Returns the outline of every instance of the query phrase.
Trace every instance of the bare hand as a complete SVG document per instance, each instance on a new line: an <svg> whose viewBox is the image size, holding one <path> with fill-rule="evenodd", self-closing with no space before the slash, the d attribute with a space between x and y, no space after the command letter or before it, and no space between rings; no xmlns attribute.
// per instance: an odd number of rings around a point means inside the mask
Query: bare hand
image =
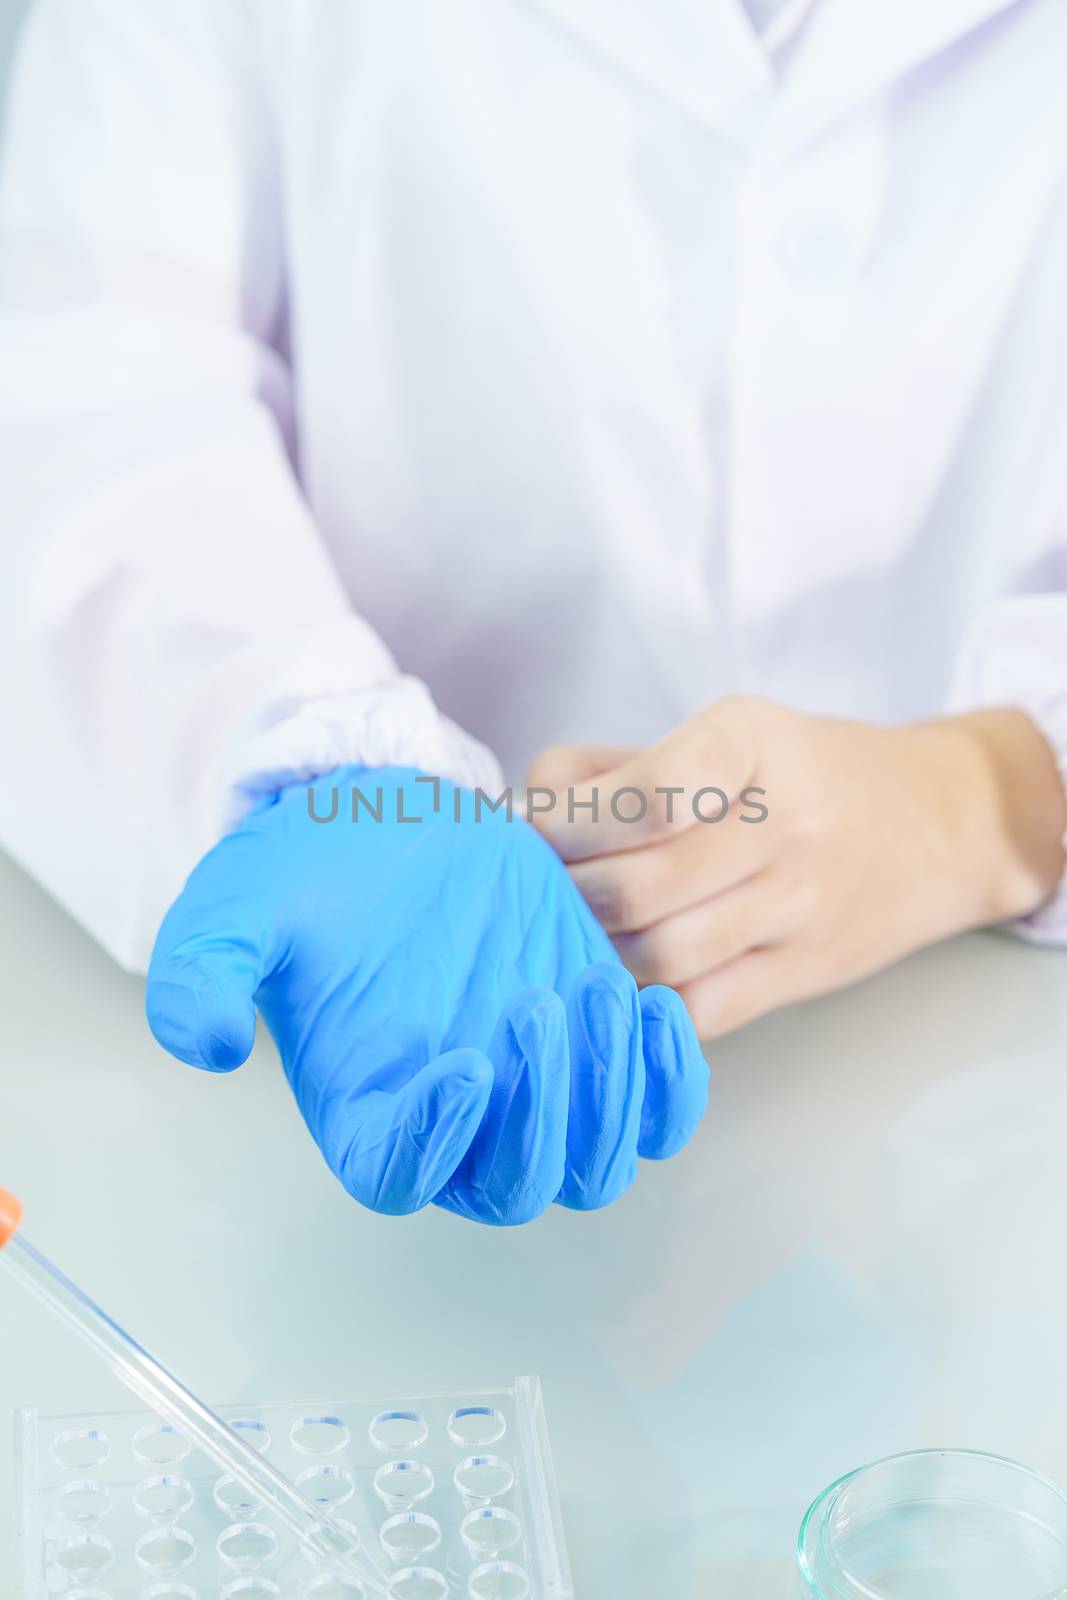
<svg viewBox="0 0 1067 1600"><path fill-rule="evenodd" d="M781 1004L841 986L953 932L1026 914L1048 897L1063 870L1067 802L1049 747L1022 711L1005 708L894 728L802 714L755 696L736 696L713 702L652 747L640 751L596 746L554 747L536 760L527 783L555 791L557 803L534 822L570 865L573 878L640 984L663 983L679 989L703 1038L723 1033Z"/></svg>

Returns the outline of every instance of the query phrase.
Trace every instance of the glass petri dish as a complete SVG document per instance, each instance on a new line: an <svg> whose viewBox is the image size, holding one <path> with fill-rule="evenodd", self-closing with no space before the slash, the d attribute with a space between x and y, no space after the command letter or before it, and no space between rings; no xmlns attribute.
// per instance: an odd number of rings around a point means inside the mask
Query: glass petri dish
<svg viewBox="0 0 1067 1600"><path fill-rule="evenodd" d="M809 1508L797 1537L798 1595L804 1600L1006 1600L1067 1600L1067 1499L1054 1484L1018 1463L974 1451L928 1450L892 1457L854 1471L830 1486Z"/></svg>

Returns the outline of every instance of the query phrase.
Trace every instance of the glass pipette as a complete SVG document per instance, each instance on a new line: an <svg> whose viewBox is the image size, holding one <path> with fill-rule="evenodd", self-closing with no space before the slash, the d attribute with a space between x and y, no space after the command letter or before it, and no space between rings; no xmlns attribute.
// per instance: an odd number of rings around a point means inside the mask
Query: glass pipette
<svg viewBox="0 0 1067 1600"><path fill-rule="evenodd" d="M23 1209L19 1200L0 1187L0 1266L91 1346L111 1370L134 1393L191 1440L295 1534L311 1560L326 1562L359 1579L372 1595L388 1595L387 1580L355 1536L337 1524L188 1389L55 1267L20 1231Z"/></svg>

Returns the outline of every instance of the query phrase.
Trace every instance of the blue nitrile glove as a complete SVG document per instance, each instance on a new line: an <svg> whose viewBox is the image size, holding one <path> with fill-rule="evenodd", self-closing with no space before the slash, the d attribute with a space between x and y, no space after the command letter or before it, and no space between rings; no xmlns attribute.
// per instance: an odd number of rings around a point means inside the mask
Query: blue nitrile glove
<svg viewBox="0 0 1067 1600"><path fill-rule="evenodd" d="M148 976L147 1016L154 1035L171 1053L197 1066L224 1072L242 1063L252 1047L256 1004L270 1027L301 1110L328 1163L354 1197L376 1211L405 1214L433 1200L480 1222L513 1223L530 1220L555 1200L579 1209L602 1206L619 1197L635 1177L637 1157L666 1158L687 1143L705 1107L708 1072L681 998L661 986L639 992L551 848L524 822L484 809L475 817L475 795L440 781L436 814L434 782L405 769L345 769L270 797L205 856L161 924ZM352 821L353 788L382 813L378 822L361 802Z"/></svg>

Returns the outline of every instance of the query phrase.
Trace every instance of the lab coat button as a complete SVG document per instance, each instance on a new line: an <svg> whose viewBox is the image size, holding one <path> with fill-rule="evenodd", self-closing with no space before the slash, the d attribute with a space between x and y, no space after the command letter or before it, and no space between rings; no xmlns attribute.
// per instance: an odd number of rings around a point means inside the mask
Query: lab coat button
<svg viewBox="0 0 1067 1600"><path fill-rule="evenodd" d="M839 219L831 215L811 215L796 218L786 225L779 236L778 255L783 270L794 283L807 288L835 288L847 278L854 263L855 252L849 231Z"/></svg>

